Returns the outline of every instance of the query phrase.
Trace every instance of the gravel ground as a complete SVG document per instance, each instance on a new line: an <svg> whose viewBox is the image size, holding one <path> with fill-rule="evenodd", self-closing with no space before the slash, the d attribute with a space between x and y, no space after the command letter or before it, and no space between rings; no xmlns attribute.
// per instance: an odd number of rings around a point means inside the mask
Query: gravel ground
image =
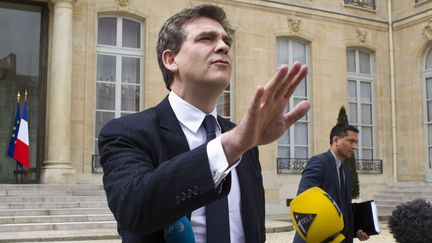
<svg viewBox="0 0 432 243"><path fill-rule="evenodd" d="M381 224L380 228L382 232L378 235L371 236L368 241L363 241L366 243L394 243L396 242L391 234L388 229L387 225L385 224ZM294 237L295 231L291 231L289 232L273 233L269 233L266 235L267 239L266 242L271 243L281 243L292 242L292 241ZM362 242L355 238L354 242L357 243Z"/></svg>

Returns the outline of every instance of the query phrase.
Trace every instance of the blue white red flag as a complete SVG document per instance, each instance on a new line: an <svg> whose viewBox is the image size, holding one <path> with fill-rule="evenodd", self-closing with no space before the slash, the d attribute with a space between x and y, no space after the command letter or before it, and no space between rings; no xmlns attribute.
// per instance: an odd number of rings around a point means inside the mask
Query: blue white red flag
<svg viewBox="0 0 432 243"><path fill-rule="evenodd" d="M20 110L20 106L18 102L17 103L17 107L16 114L13 126L11 133L8 150L8 156L14 159L14 153L16 142L17 137L20 124L21 116Z"/></svg>
<svg viewBox="0 0 432 243"><path fill-rule="evenodd" d="M14 151L13 155L14 159L28 169L29 169L29 139L28 118L28 113L27 102L25 102L24 105L20 123Z"/></svg>

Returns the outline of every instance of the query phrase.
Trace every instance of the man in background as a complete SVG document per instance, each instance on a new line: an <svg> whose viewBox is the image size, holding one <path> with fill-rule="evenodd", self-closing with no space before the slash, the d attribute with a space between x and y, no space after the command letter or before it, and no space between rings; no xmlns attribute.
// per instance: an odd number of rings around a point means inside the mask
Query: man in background
<svg viewBox="0 0 432 243"><path fill-rule="evenodd" d="M356 148L358 140L358 129L350 125L338 124L331 129L330 136L330 149L326 152L315 156L310 159L302 173L302 177L298 188L297 195L308 189L315 186L319 187L328 193L336 202L342 212L344 220L344 228L342 233L345 237L344 243L353 243L354 233L354 229L353 212L351 207L352 193L352 181L350 168L342 162L352 156ZM361 241L367 240L370 237L360 229L354 235ZM293 242L298 243L304 242L300 236L296 234Z"/></svg>

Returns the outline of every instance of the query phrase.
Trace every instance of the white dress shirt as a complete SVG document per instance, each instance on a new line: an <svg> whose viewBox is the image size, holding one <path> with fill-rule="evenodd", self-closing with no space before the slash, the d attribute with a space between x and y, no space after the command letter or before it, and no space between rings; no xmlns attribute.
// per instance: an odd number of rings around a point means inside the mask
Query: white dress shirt
<svg viewBox="0 0 432 243"><path fill-rule="evenodd" d="M217 187L223 178L231 171L231 189L228 195L229 218L230 224L230 235L231 243L245 243L241 212L241 199L240 188L237 174L235 168L239 161L228 169L228 162L223 149L220 138L221 132L220 124L217 124L216 133L217 137L207 144L207 151L211 173L214 175L215 187ZM202 124L206 114L182 99L178 95L171 91L168 97L169 102L176 116L185 135L191 150L205 143L206 141L206 132ZM197 243L206 243L206 211L204 206L192 212L191 218L191 222L195 237ZM216 107L210 114L217 118Z"/></svg>

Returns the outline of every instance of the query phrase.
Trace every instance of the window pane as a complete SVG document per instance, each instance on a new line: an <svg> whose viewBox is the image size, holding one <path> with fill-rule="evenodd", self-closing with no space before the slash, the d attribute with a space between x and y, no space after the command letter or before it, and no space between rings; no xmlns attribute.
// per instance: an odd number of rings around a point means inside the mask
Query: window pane
<svg viewBox="0 0 432 243"><path fill-rule="evenodd" d="M135 85L122 85L121 105L121 110L124 111L138 111L139 109L139 95L140 91L139 86Z"/></svg>
<svg viewBox="0 0 432 243"><path fill-rule="evenodd" d="M308 158L308 148L306 147L295 147L294 150L294 157L297 158Z"/></svg>
<svg viewBox="0 0 432 243"><path fill-rule="evenodd" d="M428 145L431 146L432 144L432 126L430 123L428 126Z"/></svg>
<svg viewBox="0 0 432 243"><path fill-rule="evenodd" d="M293 61L299 61L300 63L305 64L306 62L306 49L305 44L296 41L292 41L293 45Z"/></svg>
<svg viewBox="0 0 432 243"><path fill-rule="evenodd" d="M96 85L97 92L96 95L96 109L110 110L114 110L115 108L115 84L106 83L102 83L98 82Z"/></svg>
<svg viewBox="0 0 432 243"><path fill-rule="evenodd" d="M348 72L356 72L356 66L355 51L353 50L348 50L347 53L347 68Z"/></svg>
<svg viewBox="0 0 432 243"><path fill-rule="evenodd" d="M99 81L104 81L115 82L116 72L115 63L116 65L116 60L115 56L113 56L98 54L97 57L97 78L95 78Z"/></svg>
<svg viewBox="0 0 432 243"><path fill-rule="evenodd" d="M126 57L122 57L122 83L126 83L139 84L140 80L140 59L138 58Z"/></svg>
<svg viewBox="0 0 432 243"><path fill-rule="evenodd" d="M290 63L289 62L288 55L289 57L288 40L281 38L277 38L277 45L276 49L277 53L277 65L286 64Z"/></svg>
<svg viewBox="0 0 432 243"><path fill-rule="evenodd" d="M353 102L357 101L357 92L356 81L352 80L348 80L348 97L349 101L353 101Z"/></svg>
<svg viewBox="0 0 432 243"><path fill-rule="evenodd" d="M432 97L432 78L427 78L426 81L426 97L427 99L431 99Z"/></svg>
<svg viewBox="0 0 432 243"><path fill-rule="evenodd" d="M426 121L431 122L432 120L432 100L428 100L430 101L427 101L427 116L428 120Z"/></svg>
<svg viewBox="0 0 432 243"><path fill-rule="evenodd" d="M141 36L140 29L140 23L131 20L125 19L123 19L123 30L122 43L123 47L140 48L140 41Z"/></svg>
<svg viewBox="0 0 432 243"><path fill-rule="evenodd" d="M360 99L362 103L370 103L372 102L371 95L371 83L363 82L361 82L360 85Z"/></svg>
<svg viewBox="0 0 432 243"><path fill-rule="evenodd" d="M307 123L303 122L296 122L294 125L294 130L295 144L298 145L308 145L308 138Z"/></svg>
<svg viewBox="0 0 432 243"><path fill-rule="evenodd" d="M290 155L290 150L289 146L278 146L278 158L288 158L292 157Z"/></svg>
<svg viewBox="0 0 432 243"><path fill-rule="evenodd" d="M359 52L359 57L360 69L360 73L366 74L370 74L371 73L370 68L370 55L367 53L360 51Z"/></svg>
<svg viewBox="0 0 432 243"><path fill-rule="evenodd" d="M217 113L222 116L226 117L230 117L230 93L228 92L223 92L221 96L219 97L217 107Z"/></svg>
<svg viewBox="0 0 432 243"><path fill-rule="evenodd" d="M427 70L432 68L432 49L430 49L427 55L425 69Z"/></svg>
<svg viewBox="0 0 432 243"><path fill-rule="evenodd" d="M362 147L372 147L373 143L372 142L372 128L370 127L362 127L361 132L361 143Z"/></svg>
<svg viewBox="0 0 432 243"><path fill-rule="evenodd" d="M95 133L95 137L97 138L101 129L109 120L114 119L115 115L114 112L110 112L96 111L96 122L95 127L96 125Z"/></svg>
<svg viewBox="0 0 432 243"><path fill-rule="evenodd" d="M371 112L372 106L368 104L362 104L361 107L361 123L364 124L372 124L372 110Z"/></svg>
<svg viewBox="0 0 432 243"><path fill-rule="evenodd" d="M373 150L371 149L362 149L362 159L373 159Z"/></svg>
<svg viewBox="0 0 432 243"><path fill-rule="evenodd" d="M349 106L349 123L352 124L356 124L358 123L357 114L357 104L353 103L350 103Z"/></svg>
<svg viewBox="0 0 432 243"><path fill-rule="evenodd" d="M429 169L432 169L432 147L430 147L429 150Z"/></svg>
<svg viewBox="0 0 432 243"><path fill-rule="evenodd" d="M116 38L117 26L117 22L115 17L100 17L98 20L98 44L111 45L116 46Z"/></svg>

